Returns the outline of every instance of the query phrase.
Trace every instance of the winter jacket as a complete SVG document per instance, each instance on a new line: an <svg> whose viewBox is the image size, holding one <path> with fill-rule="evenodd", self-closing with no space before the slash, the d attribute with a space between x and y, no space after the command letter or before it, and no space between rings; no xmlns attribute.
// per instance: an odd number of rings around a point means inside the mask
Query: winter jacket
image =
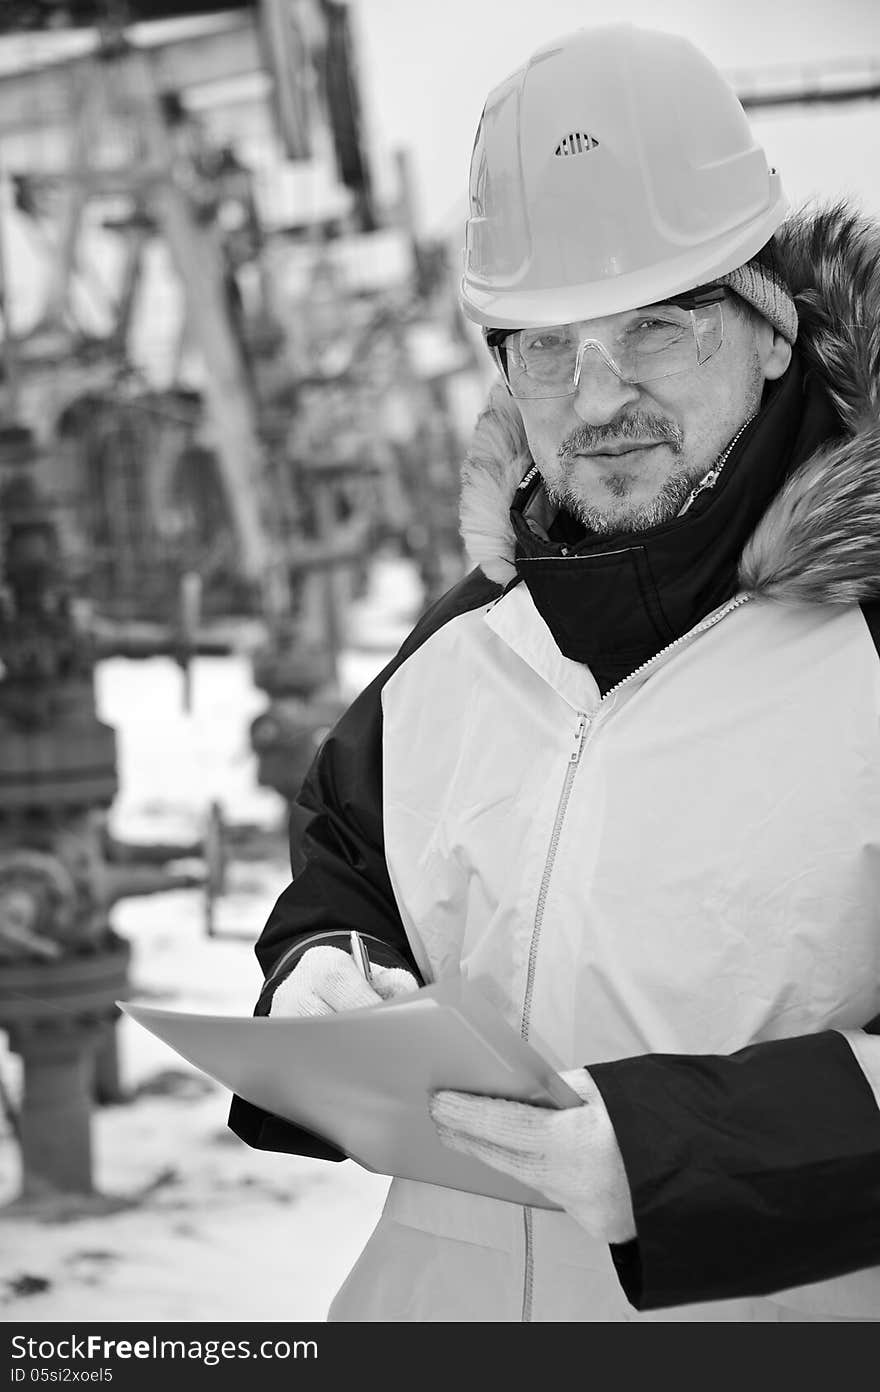
<svg viewBox="0 0 880 1392"><path fill-rule="evenodd" d="M843 207L791 220L781 241L801 320L797 361L805 404L821 398L832 427L795 451L733 568L730 593L629 675L601 689L587 663L564 656L517 570L515 495L529 464L521 425L504 391L496 391L479 425L464 478L461 526L477 568L426 614L390 665L357 699L323 744L292 814L293 881L280 897L256 949L267 979L258 1011L308 947L362 931L377 961L413 968L427 982L461 971L478 984L521 1034L571 1067L586 1065L601 1090L618 1138L632 1193L637 1239L609 1250L564 1215L395 1179L379 1224L331 1309L332 1320L867 1320L880 1317L880 1038L880 864L880 661L860 605L880 598L880 234ZM253 1145L341 1159L327 1143L235 1099L229 1124ZM742 448L767 452L766 424ZM724 506L724 475L707 508Z"/></svg>

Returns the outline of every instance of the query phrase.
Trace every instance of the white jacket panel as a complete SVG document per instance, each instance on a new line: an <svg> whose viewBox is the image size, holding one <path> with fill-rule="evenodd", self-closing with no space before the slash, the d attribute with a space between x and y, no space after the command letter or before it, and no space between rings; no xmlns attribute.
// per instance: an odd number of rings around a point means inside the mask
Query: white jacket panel
<svg viewBox="0 0 880 1392"><path fill-rule="evenodd" d="M880 1008L880 940L875 917L880 885L880 666L856 606L786 606L756 599L725 607L603 699L585 668L562 657L522 585L490 607L463 615L436 632L389 680L383 690L385 839L391 881L415 956L428 980L461 971L479 984L513 1025L564 1068L649 1052L729 1053L748 1044L832 1027L857 1028ZM639 1314L623 1297L606 1247L585 1235L568 1217L395 1179L381 1223L334 1305L332 1318L456 1319L481 1276L473 1247L482 1246L496 1276L499 1227L508 1253L498 1299L508 1319L747 1319L875 1317L880 1307L880 1273L872 1270L775 1296ZM401 1270L431 1269L437 1277L418 1288L389 1274L400 1244ZM574 1269L592 1272L562 1297Z"/></svg>

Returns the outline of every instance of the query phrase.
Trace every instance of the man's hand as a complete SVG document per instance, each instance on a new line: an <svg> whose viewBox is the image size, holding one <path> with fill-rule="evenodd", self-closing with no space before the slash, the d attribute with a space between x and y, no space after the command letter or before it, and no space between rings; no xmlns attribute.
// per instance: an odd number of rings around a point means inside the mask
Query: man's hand
<svg viewBox="0 0 880 1392"><path fill-rule="evenodd" d="M273 996L270 1012L275 1017L315 1017L378 1004L386 1000L418 990L418 982L412 974L401 968L372 967L373 987L365 981L348 953L328 945L320 945L306 951L292 972L278 987Z"/></svg>
<svg viewBox="0 0 880 1392"><path fill-rule="evenodd" d="M616 1137L601 1095L586 1069L576 1069L560 1075L585 1100L583 1106L560 1110L446 1090L435 1093L429 1101L429 1110L442 1142L450 1148L469 1154L547 1196L591 1234L609 1243L627 1242L636 1235L628 1183Z"/></svg>

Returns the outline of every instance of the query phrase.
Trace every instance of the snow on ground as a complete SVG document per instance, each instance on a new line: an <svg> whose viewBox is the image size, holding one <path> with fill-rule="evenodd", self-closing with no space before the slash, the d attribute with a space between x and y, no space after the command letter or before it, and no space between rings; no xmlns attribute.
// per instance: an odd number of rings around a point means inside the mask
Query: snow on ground
<svg viewBox="0 0 880 1392"><path fill-rule="evenodd" d="M127 1017L117 1027L120 1068L127 1101L95 1110L93 1125L94 1174L104 1213L78 1201L66 1212L25 1217L8 1206L19 1191L20 1167L17 1146L0 1122L0 1318L7 1321L81 1321L320 1320L378 1218L389 1181L347 1161L341 1165L251 1150L226 1128L229 1095ZM185 842L198 836L209 800L217 798L227 821L275 830L261 859L232 859L226 893L216 904L214 938L206 934L203 890L183 889L119 901L113 912L114 927L132 943L131 996L178 1009L250 1014L261 980L252 945L288 875L282 799L273 790L259 788L247 729L267 700L253 685L247 655L196 659L191 711L183 710L181 672L170 659L106 660L96 671L97 710L117 731L120 785L111 824L119 837ZM378 672L410 626L422 603L419 581L408 563L387 557L375 563L367 595L351 607L339 677L352 697ZM20 1065L0 1036L0 1073L13 1096L20 1090Z"/></svg>

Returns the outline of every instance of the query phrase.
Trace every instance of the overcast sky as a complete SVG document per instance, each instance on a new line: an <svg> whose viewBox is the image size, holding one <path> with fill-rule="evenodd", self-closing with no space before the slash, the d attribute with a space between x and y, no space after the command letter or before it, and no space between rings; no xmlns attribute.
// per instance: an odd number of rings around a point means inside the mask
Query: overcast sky
<svg viewBox="0 0 880 1392"><path fill-rule="evenodd" d="M874 61L880 80L880 3L876 0L667 0L615 0L613 6L582 0L446 0L437 4L421 0L350 0L358 43L370 137L382 176L388 150L407 145L412 152L419 209L425 230L456 222L459 202L463 199L473 138L486 93L542 43L581 26L618 18L687 35L724 71L767 68L797 62L825 67L837 61ZM793 203L815 195L854 194L866 210L880 215L880 100L847 107L824 107L753 118L771 162L778 167Z"/></svg>

